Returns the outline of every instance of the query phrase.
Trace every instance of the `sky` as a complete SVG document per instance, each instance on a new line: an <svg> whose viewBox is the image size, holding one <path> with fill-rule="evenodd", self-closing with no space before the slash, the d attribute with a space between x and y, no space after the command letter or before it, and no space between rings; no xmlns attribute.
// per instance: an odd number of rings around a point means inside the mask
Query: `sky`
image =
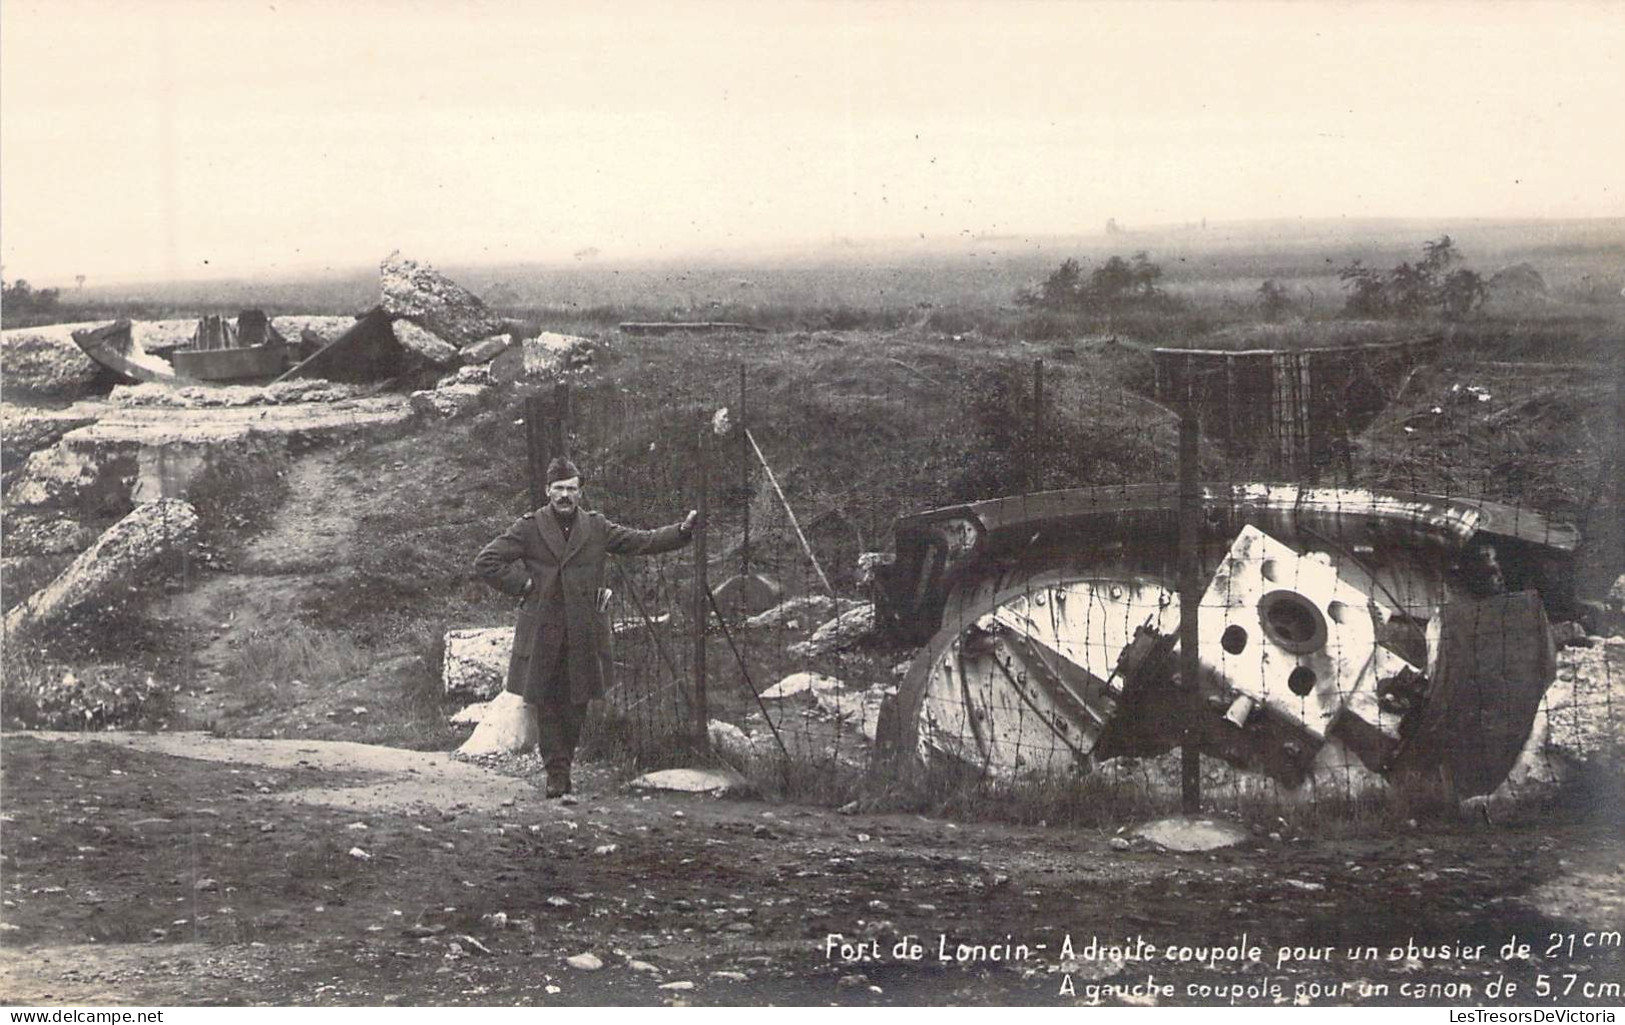
<svg viewBox="0 0 1625 1025"><path fill-rule="evenodd" d="M677 258L869 241L1093 233L1110 217L1131 225L1286 218L1449 217L1580 218L1625 216L1625 3L1385 3L712 2L561 3L167 0L5 0L0 5L0 255L6 277L46 285L283 274L373 264L393 250L438 264Z"/></svg>

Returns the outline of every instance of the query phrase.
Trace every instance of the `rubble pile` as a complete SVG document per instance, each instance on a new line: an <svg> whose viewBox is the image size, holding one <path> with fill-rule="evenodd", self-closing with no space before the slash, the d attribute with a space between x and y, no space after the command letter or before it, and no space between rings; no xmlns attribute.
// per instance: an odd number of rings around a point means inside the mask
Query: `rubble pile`
<svg viewBox="0 0 1625 1025"><path fill-rule="evenodd" d="M97 327L92 322L0 330L0 377L4 377L6 392L50 399L71 398L86 394L103 377L104 371L73 342L73 332Z"/></svg>

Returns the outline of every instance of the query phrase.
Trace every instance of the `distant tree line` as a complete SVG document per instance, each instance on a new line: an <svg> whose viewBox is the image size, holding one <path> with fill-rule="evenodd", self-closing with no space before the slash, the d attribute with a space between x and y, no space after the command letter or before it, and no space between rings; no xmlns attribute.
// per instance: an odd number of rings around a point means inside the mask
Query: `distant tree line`
<svg viewBox="0 0 1625 1025"><path fill-rule="evenodd" d="M1367 267L1358 259L1339 270L1339 276L1347 293L1345 311L1346 315L1366 318L1418 318L1433 310L1449 320L1463 319L1484 303L1489 294L1481 274L1461 266L1462 256L1449 235L1424 243L1422 259L1415 263L1403 262L1386 272Z"/></svg>
<svg viewBox="0 0 1625 1025"><path fill-rule="evenodd" d="M23 315L51 313L56 309L60 296L59 289L51 288L35 290L26 279L19 279L14 282L0 282L0 308L10 315Z"/></svg>
<svg viewBox="0 0 1625 1025"><path fill-rule="evenodd" d="M1161 266L1151 261L1143 250L1127 261L1122 256L1113 256L1086 274L1077 260L1068 258L1036 288L1023 288L1016 296L1017 304L1049 310L1089 312L1110 312L1133 308L1151 308L1170 305L1172 299L1157 285L1163 274Z"/></svg>

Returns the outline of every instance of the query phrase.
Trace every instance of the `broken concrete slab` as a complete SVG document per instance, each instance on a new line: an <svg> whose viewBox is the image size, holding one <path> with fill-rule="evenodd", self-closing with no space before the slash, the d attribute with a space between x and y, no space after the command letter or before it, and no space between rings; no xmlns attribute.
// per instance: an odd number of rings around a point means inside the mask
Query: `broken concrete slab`
<svg viewBox="0 0 1625 1025"><path fill-rule="evenodd" d="M282 460L292 448L403 424L413 416L407 401L402 396L376 396L364 399L259 407L192 409L111 407L93 424L70 431L54 447L32 453L5 495L9 508L73 506L90 514L123 515L134 502L150 497L181 497L200 471L235 460Z"/></svg>
<svg viewBox="0 0 1625 1025"><path fill-rule="evenodd" d="M472 736L458 748L458 753L465 756L521 753L536 746L539 730L535 707L526 704L520 695L504 692L487 703Z"/></svg>
<svg viewBox="0 0 1625 1025"><path fill-rule="evenodd" d="M150 383L116 386L108 396L108 402L117 406L198 409L306 403L331 403L365 396L367 390L358 386L317 379L278 381L264 386L244 385L197 385L176 387Z"/></svg>
<svg viewBox="0 0 1625 1025"><path fill-rule="evenodd" d="M146 581L175 557L189 550L197 539L198 515L191 505L179 500L161 500L143 504L108 530L51 583L5 614L4 633L12 638L56 627L123 606L132 581Z"/></svg>
<svg viewBox="0 0 1625 1025"><path fill-rule="evenodd" d="M438 367L449 367L458 363L459 355L457 347L444 340L431 331L403 318L392 321L391 328L397 340L405 349L416 354L429 364Z"/></svg>
<svg viewBox="0 0 1625 1025"><path fill-rule="evenodd" d="M629 785L633 788L719 795L741 786L744 781L737 773L719 769L704 769L683 768L656 771L635 778Z"/></svg>
<svg viewBox="0 0 1625 1025"><path fill-rule="evenodd" d="M791 655L803 658L814 657L852 646L873 632L875 621L875 610L872 603L864 603L843 613L819 627L807 641L791 645L786 649Z"/></svg>
<svg viewBox="0 0 1625 1025"><path fill-rule="evenodd" d="M1197 852L1214 850L1234 845L1248 839L1250 835L1246 829L1236 824L1210 819L1196 819L1180 817L1172 817L1151 822L1134 831L1134 835L1169 850L1181 852Z"/></svg>
<svg viewBox="0 0 1625 1025"><path fill-rule="evenodd" d="M429 265L403 258L398 251L383 259L380 268L382 308L393 317L408 317L459 348L505 331L506 323L477 297Z"/></svg>
<svg viewBox="0 0 1625 1025"><path fill-rule="evenodd" d="M0 373L8 393L30 395L45 398L72 398L87 394L107 378L106 372L73 342L73 331L97 328L98 323L72 323L26 328L13 328L0 331Z"/></svg>
<svg viewBox="0 0 1625 1025"><path fill-rule="evenodd" d="M489 699L502 691L505 684L507 668L513 644L514 628L510 627L451 629L444 635L444 656L442 678L445 692L449 694L466 694Z"/></svg>

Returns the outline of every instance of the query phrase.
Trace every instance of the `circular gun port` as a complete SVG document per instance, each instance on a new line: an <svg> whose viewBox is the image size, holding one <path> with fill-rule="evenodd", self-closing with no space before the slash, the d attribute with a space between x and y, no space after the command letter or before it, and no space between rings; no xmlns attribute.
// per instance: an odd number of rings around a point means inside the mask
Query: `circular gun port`
<svg viewBox="0 0 1625 1025"><path fill-rule="evenodd" d="M1289 590L1276 590L1267 593L1260 599L1258 609L1261 625L1267 637L1278 646L1293 654L1302 655L1314 653L1326 645L1328 633L1326 618L1316 605L1300 593Z"/></svg>

